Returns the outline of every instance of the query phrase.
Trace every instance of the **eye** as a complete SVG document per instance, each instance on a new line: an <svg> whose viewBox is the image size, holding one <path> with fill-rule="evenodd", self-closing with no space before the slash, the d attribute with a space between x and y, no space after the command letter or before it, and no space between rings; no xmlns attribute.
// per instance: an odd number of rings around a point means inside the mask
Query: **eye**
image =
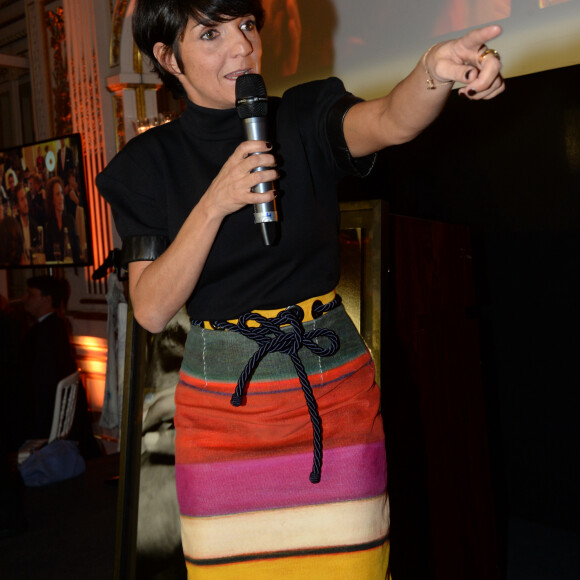
<svg viewBox="0 0 580 580"><path fill-rule="evenodd" d="M203 40L207 40L211 41L218 37L218 33L216 29L209 29L201 35L201 39Z"/></svg>
<svg viewBox="0 0 580 580"><path fill-rule="evenodd" d="M250 32L254 31L256 28L256 24L255 20L251 19L246 21L241 24L240 28L245 31Z"/></svg>

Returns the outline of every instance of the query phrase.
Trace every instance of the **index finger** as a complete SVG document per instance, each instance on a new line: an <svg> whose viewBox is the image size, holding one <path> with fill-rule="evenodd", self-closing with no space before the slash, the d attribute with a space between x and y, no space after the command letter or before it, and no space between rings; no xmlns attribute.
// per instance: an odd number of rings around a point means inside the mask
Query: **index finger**
<svg viewBox="0 0 580 580"><path fill-rule="evenodd" d="M499 25L490 25L469 32L461 38L459 40L464 47L468 50L472 50L477 51L488 42L498 37L502 32L502 27Z"/></svg>

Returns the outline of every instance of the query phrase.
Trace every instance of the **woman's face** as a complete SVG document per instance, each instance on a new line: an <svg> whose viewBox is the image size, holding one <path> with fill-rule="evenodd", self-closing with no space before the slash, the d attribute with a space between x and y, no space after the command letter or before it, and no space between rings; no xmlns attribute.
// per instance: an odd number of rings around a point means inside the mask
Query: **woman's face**
<svg viewBox="0 0 580 580"><path fill-rule="evenodd" d="M173 67L168 70L173 70L182 84L190 100L203 107L225 109L235 107L235 91L236 79L243 74L260 72L262 49L261 41L254 17L249 15L207 27L190 18L180 44L183 70L180 74L174 55L169 56Z"/></svg>
<svg viewBox="0 0 580 580"><path fill-rule="evenodd" d="M53 187L53 203L56 211L61 213L64 209L64 196L63 189L60 183L56 182Z"/></svg>

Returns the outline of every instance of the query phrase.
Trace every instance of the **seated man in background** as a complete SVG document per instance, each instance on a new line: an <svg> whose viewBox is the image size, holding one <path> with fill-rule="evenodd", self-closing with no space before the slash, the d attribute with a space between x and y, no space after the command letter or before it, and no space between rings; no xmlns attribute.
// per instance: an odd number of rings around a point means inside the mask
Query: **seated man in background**
<svg viewBox="0 0 580 580"><path fill-rule="evenodd" d="M21 347L19 362L23 399L23 424L26 439L49 438L53 415L57 385L59 381L78 369L69 339L69 333L65 319L58 312L65 304L69 295L67 282L50 276L36 276L27 281L27 291L23 298L24 309L37 320L25 335Z"/></svg>

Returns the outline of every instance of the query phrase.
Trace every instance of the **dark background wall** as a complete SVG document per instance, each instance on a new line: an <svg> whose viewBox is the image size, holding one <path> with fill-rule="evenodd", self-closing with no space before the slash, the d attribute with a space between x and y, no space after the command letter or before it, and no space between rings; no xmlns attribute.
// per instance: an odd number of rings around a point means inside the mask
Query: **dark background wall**
<svg viewBox="0 0 580 580"><path fill-rule="evenodd" d="M560 528L580 531L580 422L578 418L579 358L580 282L580 67L574 66L507 80L507 92L491 102L470 102L453 93L446 109L436 123L414 142L382 152L373 175L364 180L350 179L341 184L341 196L348 200L360 195L388 199L391 213L465 225L470 227L477 305L471 314L478 322L488 436L496 513L500 539L508 518L514 516Z"/></svg>

